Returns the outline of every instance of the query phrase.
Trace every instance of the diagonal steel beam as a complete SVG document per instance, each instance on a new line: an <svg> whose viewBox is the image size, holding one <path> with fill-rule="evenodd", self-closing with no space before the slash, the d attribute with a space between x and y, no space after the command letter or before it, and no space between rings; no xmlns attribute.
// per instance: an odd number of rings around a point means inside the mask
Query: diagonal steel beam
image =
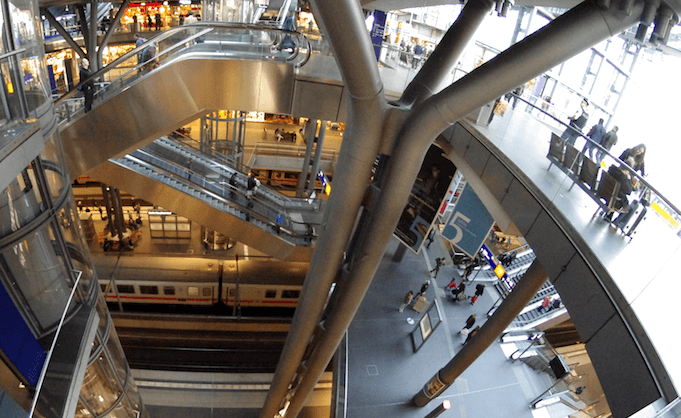
<svg viewBox="0 0 681 418"><path fill-rule="evenodd" d="M484 19L489 13L495 2L491 0L480 0L478 1L468 1L463 8L458 18L450 27L441 41L418 73L404 91L399 102L401 106L410 107L423 101L437 92L452 69Z"/></svg>
<svg viewBox="0 0 681 418"><path fill-rule="evenodd" d="M309 341L318 324L332 284L340 267L371 173L374 161L379 151L381 135L389 108L383 94L383 84L380 78L371 42L366 30L363 13L357 0L340 0L336 1L312 1L315 17L325 37L331 45L350 97L348 122L334 175L334 184L317 242L294 318L264 405L259 416L263 418L273 418L284 405L289 386L293 380Z"/></svg>

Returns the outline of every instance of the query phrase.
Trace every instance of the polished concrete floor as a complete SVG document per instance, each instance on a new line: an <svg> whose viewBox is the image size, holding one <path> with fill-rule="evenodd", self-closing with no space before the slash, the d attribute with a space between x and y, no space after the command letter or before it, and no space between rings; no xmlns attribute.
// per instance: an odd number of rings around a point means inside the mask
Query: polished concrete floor
<svg viewBox="0 0 681 418"><path fill-rule="evenodd" d="M434 279L430 273L435 264L435 258L445 255L436 238L432 245L417 255L408 251L402 262L392 262L392 256L398 245L397 239L392 240L370 288L348 332L349 354L348 417L424 417L444 400L450 400L451 409L443 413L441 417L518 417L549 416L547 410L531 411L528 404L554 383L553 377L545 373L538 373L523 363L509 361L506 355L516 349L496 342L488 349L446 390L434 401L422 409L413 405L411 399L435 373L452 359L460 349L465 339L459 332L471 314L477 314L476 325L485 323L486 314L498 296L489 282L482 297L472 306L469 301L455 303L446 298L443 288L454 278L460 283L460 271L450 264L442 267ZM417 329L423 314L408 307L402 313L398 312L402 297L409 290L418 291L430 275L431 284L425 294L429 302L435 301L442 314L442 321L416 353L413 348L410 333ZM474 282L466 291L470 296L474 291Z"/></svg>

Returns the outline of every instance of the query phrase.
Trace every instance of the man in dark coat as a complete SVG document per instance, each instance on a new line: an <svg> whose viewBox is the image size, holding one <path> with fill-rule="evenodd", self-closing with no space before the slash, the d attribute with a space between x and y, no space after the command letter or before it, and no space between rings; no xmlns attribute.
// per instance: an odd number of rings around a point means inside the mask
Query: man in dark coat
<svg viewBox="0 0 681 418"><path fill-rule="evenodd" d="M606 130L603 124L604 120L605 119L601 118L598 123L591 128L587 136L591 141L587 141L583 150L582 153L590 158L594 161L593 151L596 147L595 144L601 145L602 140L606 134Z"/></svg>
<svg viewBox="0 0 681 418"><path fill-rule="evenodd" d="M618 137L617 138L618 127L614 125L613 129L606 133L602 140L601 144L603 148L608 151L617 143ZM597 161L599 164L602 162L605 155L605 152L599 149L597 153Z"/></svg>
<svg viewBox="0 0 681 418"><path fill-rule="evenodd" d="M90 80L83 84L80 88L83 93L85 99L84 101L85 113L90 112L92 104L94 95L94 80ZM81 61L81 65L79 70L80 74L80 82L85 81L92 76L92 72L89 69L89 61L85 57Z"/></svg>

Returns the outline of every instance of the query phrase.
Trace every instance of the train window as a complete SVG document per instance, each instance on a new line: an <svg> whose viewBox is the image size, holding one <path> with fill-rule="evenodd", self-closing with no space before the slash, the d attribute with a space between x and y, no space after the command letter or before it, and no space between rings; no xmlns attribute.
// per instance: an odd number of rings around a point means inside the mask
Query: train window
<svg viewBox="0 0 681 418"><path fill-rule="evenodd" d="M282 290L282 292L281 297L284 298L294 298L294 299L299 297L300 291L296 290Z"/></svg>
<svg viewBox="0 0 681 418"><path fill-rule="evenodd" d="M140 290L140 293L143 294L157 295L159 293L158 291L158 287L156 286L147 286L141 285L139 286Z"/></svg>
<svg viewBox="0 0 681 418"><path fill-rule="evenodd" d="M100 285L102 292L106 292L107 285L105 284L100 284Z"/></svg>
<svg viewBox="0 0 681 418"><path fill-rule="evenodd" d="M212 288L208 287L204 287L203 290L203 295L204 297L208 297L212 295Z"/></svg>
<svg viewBox="0 0 681 418"><path fill-rule="evenodd" d="M188 295L191 296L198 296L199 294L199 288L194 286L189 286L188 289Z"/></svg>
<svg viewBox="0 0 681 418"><path fill-rule="evenodd" d="M278 292L275 290L266 290L265 294L265 298L276 298L276 294Z"/></svg>
<svg viewBox="0 0 681 418"><path fill-rule="evenodd" d="M230 288L229 291L229 297L235 297L236 293L236 289L234 288Z"/></svg>
<svg viewBox="0 0 681 418"><path fill-rule="evenodd" d="M119 293L125 293L134 294L135 292L135 290L133 285L117 285L117 289Z"/></svg>
<svg viewBox="0 0 681 418"><path fill-rule="evenodd" d="M165 295L175 295L175 288L171 286L165 286L163 289L164 296Z"/></svg>

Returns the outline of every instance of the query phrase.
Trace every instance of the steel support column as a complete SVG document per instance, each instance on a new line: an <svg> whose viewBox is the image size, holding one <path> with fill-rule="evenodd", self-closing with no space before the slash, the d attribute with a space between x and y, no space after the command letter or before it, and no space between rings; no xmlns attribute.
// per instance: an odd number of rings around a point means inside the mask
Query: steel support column
<svg viewBox="0 0 681 418"><path fill-rule="evenodd" d="M499 336L518 315L537 293L548 277L547 272L536 259L493 315L455 356L452 360L426 383L421 391L414 396L413 401L417 406L422 407L428 403L449 387Z"/></svg>
<svg viewBox="0 0 681 418"><path fill-rule="evenodd" d="M572 9L534 34L527 37L440 93L423 102L400 127L382 188L368 220L356 233L360 235L349 266L349 280L345 282L334 313L325 323L327 330L322 336L310 361L306 362L305 372L288 407L286 417L295 417L296 411L292 407L300 408L304 404L319 376L330 359L340 338L354 316L377 269L396 226L429 146L442 131L465 115L528 80L539 75L584 50L620 32L636 22L642 8L641 4L636 4L631 16L618 11L616 5L606 10L600 9L595 3L585 2ZM357 73L343 73L346 83ZM336 8L324 1L325 12ZM345 45L355 45L355 40L345 39ZM318 245L313 262L321 252ZM345 11L339 11L333 16L339 18ZM342 65L345 57L338 56L338 62ZM355 63L358 57L346 57ZM330 30L332 43L336 35ZM262 418L274 416L261 413ZM361 37L368 39L365 30ZM344 29L352 27L344 22ZM282 353L282 359L287 359L286 353ZM329 24L328 19L323 19L325 24ZM336 207L332 202L329 209ZM331 266L324 273L329 274ZM336 49L341 45L332 44Z"/></svg>
<svg viewBox="0 0 681 418"><path fill-rule="evenodd" d="M338 271L364 195L365 187L371 176L371 170L380 146L380 140L389 108L383 94L383 88L370 39L367 35L362 9L356 0L340 0L336 1L312 1L313 11L318 23L333 49L350 98L348 122L334 175L334 184L324 217L298 305L266 400L260 414L260 418L273 418L283 406L288 387L292 381L307 346L318 323L330 289Z"/></svg>
<svg viewBox="0 0 681 418"><path fill-rule="evenodd" d="M120 6L104 37L101 42L97 51L97 68L103 68L103 50L108 43L110 38L113 34L120 26L120 20L128 6L130 0L124 0Z"/></svg>
<svg viewBox="0 0 681 418"><path fill-rule="evenodd" d="M441 87L446 78L456 64L459 57L470 41L484 19L489 13L494 4L493 0L473 0L466 3L457 19L448 30L429 58L418 73L404 91L400 100L400 104L409 107L419 103L436 93Z"/></svg>
<svg viewBox="0 0 681 418"><path fill-rule="evenodd" d="M48 8L41 9L42 13L46 18L50 24L62 37L72 49L75 52L82 58L87 58L86 54L79 45L75 42L71 36L56 19L53 15Z"/></svg>

